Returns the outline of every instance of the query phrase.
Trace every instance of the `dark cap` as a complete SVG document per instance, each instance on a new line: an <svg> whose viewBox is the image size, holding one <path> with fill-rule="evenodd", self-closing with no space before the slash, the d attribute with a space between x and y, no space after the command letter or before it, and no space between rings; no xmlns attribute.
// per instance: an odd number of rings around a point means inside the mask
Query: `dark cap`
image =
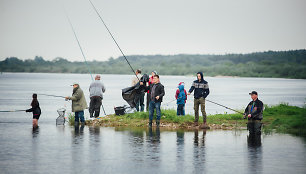
<svg viewBox="0 0 306 174"><path fill-rule="evenodd" d="M252 91L252 92L248 94L250 95L254 94L257 95L259 94L255 91Z"/></svg>

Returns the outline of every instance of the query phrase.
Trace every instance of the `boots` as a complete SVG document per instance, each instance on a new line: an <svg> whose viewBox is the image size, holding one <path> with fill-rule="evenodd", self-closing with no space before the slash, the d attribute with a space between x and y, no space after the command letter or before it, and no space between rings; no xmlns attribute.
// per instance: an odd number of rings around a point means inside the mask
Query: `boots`
<svg viewBox="0 0 306 174"><path fill-rule="evenodd" d="M160 120L156 120L156 127L159 127L160 125Z"/></svg>
<svg viewBox="0 0 306 174"><path fill-rule="evenodd" d="M210 129L210 128L207 124L205 120L204 123L199 127L202 129Z"/></svg>
<svg viewBox="0 0 306 174"><path fill-rule="evenodd" d="M151 129L152 125L152 120L149 120L149 126Z"/></svg>

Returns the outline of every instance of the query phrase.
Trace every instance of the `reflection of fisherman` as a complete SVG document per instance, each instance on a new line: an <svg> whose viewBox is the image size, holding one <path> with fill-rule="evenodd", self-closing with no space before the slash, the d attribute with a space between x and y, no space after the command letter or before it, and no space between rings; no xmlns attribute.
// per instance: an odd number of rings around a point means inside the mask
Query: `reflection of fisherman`
<svg viewBox="0 0 306 174"><path fill-rule="evenodd" d="M91 83L89 88L90 96L90 106L89 108L90 118L97 117L95 118L99 117L100 110L101 104L102 106L103 93L105 92L105 88L104 84L100 82L100 75L96 75L95 80L95 81Z"/></svg>
<svg viewBox="0 0 306 174"><path fill-rule="evenodd" d="M73 83L73 93L71 97L65 97L66 100L72 100L72 112L75 112L75 125L79 125L79 118L83 126L85 124L84 115L84 109L88 108L87 107L87 105L85 97L83 92L78 83Z"/></svg>
<svg viewBox="0 0 306 174"><path fill-rule="evenodd" d="M244 113L245 118L247 115L248 119L248 122L247 127L249 131L250 134L261 134L261 121L263 117L263 103L258 98L258 93L255 91L251 91L253 92L249 93L251 96L252 100L247 106Z"/></svg>
<svg viewBox="0 0 306 174"><path fill-rule="evenodd" d="M139 109L142 113L144 110L144 95L145 95L144 91L140 91L138 95L135 98L136 110L139 111ZM132 86L134 86L138 83L142 76L141 74L141 70L137 69L135 73L137 77L133 77L132 82ZM139 108L140 106L140 110Z"/></svg>

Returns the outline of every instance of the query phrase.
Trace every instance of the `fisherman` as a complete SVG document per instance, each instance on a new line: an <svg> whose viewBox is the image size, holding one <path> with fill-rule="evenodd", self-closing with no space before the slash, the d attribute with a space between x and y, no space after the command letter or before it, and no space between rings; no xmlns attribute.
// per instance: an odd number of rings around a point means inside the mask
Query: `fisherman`
<svg viewBox="0 0 306 174"><path fill-rule="evenodd" d="M32 108L26 110L26 112L33 112L33 129L39 128L38 127L38 121L41 114L41 111L38 100L37 99L37 94L34 93L32 96L33 100L32 98L31 106Z"/></svg>
<svg viewBox="0 0 306 174"><path fill-rule="evenodd" d="M200 127L200 128L205 129L209 129L209 128L206 121L205 101L205 99L209 94L210 91L209 90L208 82L204 80L202 72L198 72L197 75L197 80L195 80L192 84L191 88L189 90L188 95L190 95L193 91L194 89L194 105L195 117L194 126L198 126L199 114L199 105L201 105L201 110L203 118L203 123Z"/></svg>
<svg viewBox="0 0 306 174"><path fill-rule="evenodd" d="M248 117L248 121L247 126L248 129L250 134L255 134L260 135L261 133L261 125L262 125L261 121L263 118L263 103L258 98L258 94L255 90L248 94L251 95L252 100L247 106L244 113L244 118Z"/></svg>
<svg viewBox="0 0 306 174"><path fill-rule="evenodd" d="M101 82L100 81L101 78L100 75L96 75L95 77L95 81L91 83L89 88L90 96L90 106L89 108L90 118L96 117L95 118L99 117L100 112L100 108L102 104L103 97L103 93L105 93L105 87L103 83Z"/></svg>
<svg viewBox="0 0 306 174"><path fill-rule="evenodd" d="M137 94L136 98L135 96L136 110L139 111L139 109L142 113L144 110L144 97L145 93L142 91L140 91L139 94ZM132 82L132 86L134 86L138 83L142 76L141 74L141 70L139 69L137 69L135 73L137 77L133 77Z"/></svg>
<svg viewBox="0 0 306 174"><path fill-rule="evenodd" d="M149 86L145 86L145 89L150 91L149 92L148 95L150 96L149 111L149 127L152 127L152 123L154 111L155 108L156 110L156 116L157 114L156 122L156 126L159 127L160 123L161 113L161 109L160 111L161 104L163 97L165 94L164 87L159 81L159 75L154 75L153 80L153 84L152 84ZM140 85L144 85L144 83L140 81Z"/></svg>
<svg viewBox="0 0 306 174"><path fill-rule="evenodd" d="M72 112L75 112L75 125L79 125L79 118L81 122L81 125L83 125L85 124L84 115L84 109L88 108L87 107L86 99L85 98L84 94L82 90L77 82L76 82L72 84L73 88L73 92L71 97L68 96L64 98L67 100L72 100Z"/></svg>
<svg viewBox="0 0 306 174"><path fill-rule="evenodd" d="M153 85L153 79L154 75L158 75L157 72L158 71L152 71L151 73L151 77L149 78L148 85L149 87L152 83ZM146 110L148 111L149 110L149 106L150 100L149 89L147 92L147 103Z"/></svg>

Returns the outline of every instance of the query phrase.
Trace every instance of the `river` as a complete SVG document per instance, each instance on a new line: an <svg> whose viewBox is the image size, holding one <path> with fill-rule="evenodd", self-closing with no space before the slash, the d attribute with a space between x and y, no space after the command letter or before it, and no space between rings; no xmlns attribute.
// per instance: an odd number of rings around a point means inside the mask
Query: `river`
<svg viewBox="0 0 306 174"><path fill-rule="evenodd" d="M275 134L263 135L255 137L249 136L246 130L233 131L215 130L205 131L201 130L187 131L180 130L172 131L161 129L146 129L87 127L55 126L55 120L58 115L56 110L63 107L67 109L67 113L71 112L71 103L60 98L38 95L38 99L42 109L42 113L38 129L33 131L31 127L32 117L31 113L19 112L0 113L0 173L158 173L306 173L306 139L286 134ZM298 106L304 106L306 95L306 80L266 78L245 78L207 77L211 93L209 99L235 109L243 109L250 100L248 93L254 89L259 93L259 97L265 104L274 105L283 102ZM2 73L0 77L0 110L12 110L29 108L32 93L56 95L62 96L71 95L73 89L70 85L75 81L79 82L87 97L88 89L91 79L88 74L53 74L31 73ZM132 75L102 75L102 80L106 87L106 91L103 102L107 114L114 113L113 107L126 104L121 97L121 89L128 86L131 82ZM178 82L184 81L188 90L195 77L175 76L161 76L161 82L165 87L164 108L175 108L175 102L167 103L173 100ZM208 114L231 112L223 108L207 102L206 108ZM186 105L186 112L193 115L193 102L189 98Z"/></svg>

